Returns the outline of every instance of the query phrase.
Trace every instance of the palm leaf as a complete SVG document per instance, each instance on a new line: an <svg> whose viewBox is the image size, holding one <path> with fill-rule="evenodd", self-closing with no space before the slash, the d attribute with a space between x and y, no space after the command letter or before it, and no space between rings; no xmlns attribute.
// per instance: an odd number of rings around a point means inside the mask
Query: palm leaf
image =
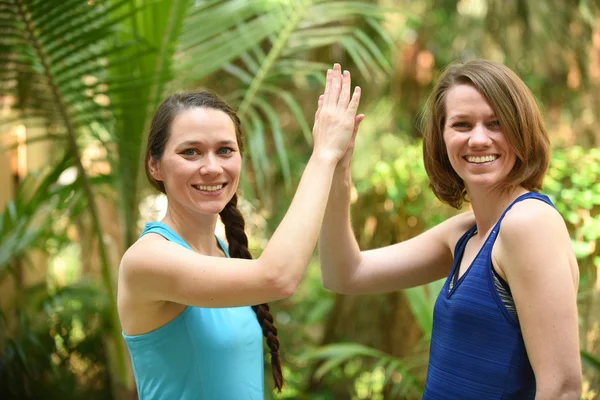
<svg viewBox="0 0 600 400"><path fill-rule="evenodd" d="M402 360L385 353L379 350L356 343L337 343L324 346L312 351L305 353L301 358L302 361L323 361L317 369L314 376L318 379L322 379L325 375L342 366L348 362L359 359L371 360L375 362L371 366L362 368L356 373L357 377L366 368L374 369L380 366L384 371L384 384L388 383L392 385L392 390L396 393L422 393L422 388L419 383L419 379L412 372L417 365L413 365L409 359ZM396 373L403 377L400 382L395 382L393 377Z"/></svg>
<svg viewBox="0 0 600 400"><path fill-rule="evenodd" d="M144 2L134 15L127 19L117 37L119 43L141 42L148 43L148 47L142 47L142 51L134 46L129 47L126 57L110 64L107 72L108 92L112 103L111 110L115 118L115 126L111 131L113 143L117 145L117 157L111 158L115 180L114 185L119 191L120 207L124 232L124 248L129 247L137 238L137 226L138 208L143 172L142 166L143 148L151 118L165 90L165 85L172 77L171 66L176 40L180 33L184 17L189 5L190 0L178 0L174 1L161 0L149 2Z"/></svg>
<svg viewBox="0 0 600 400"><path fill-rule="evenodd" d="M586 364L592 367L596 372L600 374L600 358L596 357L589 353L584 351L581 351L581 358L585 364Z"/></svg>
<svg viewBox="0 0 600 400"><path fill-rule="evenodd" d="M74 218L83 211L82 198L78 194L77 181L65 186L59 184L59 177L66 168L74 163L67 153L63 159L47 171L28 175L21 183L17 189L13 201L9 202L0 217L0 276L7 271L13 261L25 257L27 252L35 248L44 250L47 238L63 236L65 231L57 231L58 226L54 222L62 216L68 216Z"/></svg>
<svg viewBox="0 0 600 400"><path fill-rule="evenodd" d="M127 55L128 46L113 46L113 37L123 31L118 28L123 21L132 17L136 12L135 4L131 0L112 1L98 1L91 5L86 2L66 1L32 1L12 0L3 4L3 11L0 15L0 25L8 27L13 36L7 45L0 48L0 53L5 61L2 68L12 72L7 75L13 84L3 80L3 86L12 86L11 95L16 99L14 107L25 124L29 124L32 116L44 118L47 124L59 127L59 132L65 135L71 158L77 168L81 190L86 200L94 231L98 241L104 286L111 301L112 334L117 353L118 376L126 383L125 359L120 333L109 261L106 247L102 238L102 231L93 190L89 178L80 158L82 151L79 141L85 130L83 124L96 123L109 130L110 112L106 104L98 100L98 95L105 95L89 89L84 76L79 75L82 71L96 73L90 78L103 84L107 76L103 67L113 59L122 62Z"/></svg>
<svg viewBox="0 0 600 400"><path fill-rule="evenodd" d="M286 2L250 2L233 0L226 2L215 2L199 10L191 7L180 39L177 60L176 84L180 87L192 86L221 69L238 79L244 96L238 96L239 91L225 97L239 104L238 113L244 124L247 140L252 143L252 158L269 158L269 146L274 145L286 187L291 188L291 177L288 153L289 139L283 134L284 128L280 116L283 111L292 115L307 142L311 142L307 113L291 92L300 88L288 82L324 82L324 72L329 65L311 61L311 53L320 48L337 45L341 45L363 75L369 79L384 79L392 69L385 55L391 41L379 25L387 12L397 11L365 3L349 1L295 0ZM263 136L263 125L270 126L271 141L251 140L254 135ZM254 171L258 182L265 182L264 167ZM261 125L256 123L256 110L265 123ZM316 109L316 92L310 113ZM264 184L256 192L264 194ZM246 113L253 113L252 118L246 118Z"/></svg>

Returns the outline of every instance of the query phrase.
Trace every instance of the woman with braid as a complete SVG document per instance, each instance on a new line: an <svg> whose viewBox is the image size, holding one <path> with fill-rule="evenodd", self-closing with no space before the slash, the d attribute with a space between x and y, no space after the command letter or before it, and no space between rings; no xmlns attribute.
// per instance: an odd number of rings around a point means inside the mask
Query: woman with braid
<svg viewBox="0 0 600 400"><path fill-rule="evenodd" d="M124 255L120 266L118 286L118 309L124 337L130 351L139 399L263 400L264 396L263 334L270 350L273 379L277 389L281 390L283 383L277 334L267 302L286 298L293 294L311 258L319 233L336 164L343 156L363 116L355 114L361 97L358 86L351 95L350 74L337 64L328 71L325 92L320 98L313 129L313 150L289 209L259 258L252 261L244 228L244 220L237 206L237 191L242 163L242 134L237 113L215 95L206 91L177 94L166 99L159 107L152 122L147 144L146 171L150 182L168 197L168 208L163 221L147 223L140 237ZM229 248L213 234L219 216L224 224Z"/></svg>

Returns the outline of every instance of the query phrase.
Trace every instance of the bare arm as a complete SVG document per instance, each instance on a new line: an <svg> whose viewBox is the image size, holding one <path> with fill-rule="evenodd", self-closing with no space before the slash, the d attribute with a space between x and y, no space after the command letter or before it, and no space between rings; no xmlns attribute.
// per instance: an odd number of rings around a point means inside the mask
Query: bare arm
<svg viewBox="0 0 600 400"><path fill-rule="evenodd" d="M255 260L230 259L203 256L169 242L155 235L149 235L136 243L125 255L121 264L122 279L131 287L137 288L137 294L151 300L161 300L203 307L226 307L258 304L290 296L297 286L314 250L326 205L335 166L345 152L352 135L356 113L360 98L360 89L355 90L350 101L350 73L343 74L338 64L328 76L324 95L320 100L313 131L314 143L313 153L306 167L293 200L288 211L260 257Z"/></svg>
<svg viewBox="0 0 600 400"><path fill-rule="evenodd" d="M527 200L516 205L506 216L503 222L493 256L495 265L504 273L510 286L517 310L528 356L536 377L536 400L555 399L579 399L581 388L581 368L579 352L576 295L579 277L576 260L572 251L570 241L566 227L558 212L547 205L535 200Z"/></svg>
<svg viewBox="0 0 600 400"><path fill-rule="evenodd" d="M454 246L461 235L476 222L471 212L456 216L412 239L387 247L361 252L352 231L350 216L350 189L352 184L350 174L350 161L352 154L351 147L336 169L320 237L319 248L323 285L333 291L346 294L375 293L392 291L424 284L445 277L452 267Z"/></svg>

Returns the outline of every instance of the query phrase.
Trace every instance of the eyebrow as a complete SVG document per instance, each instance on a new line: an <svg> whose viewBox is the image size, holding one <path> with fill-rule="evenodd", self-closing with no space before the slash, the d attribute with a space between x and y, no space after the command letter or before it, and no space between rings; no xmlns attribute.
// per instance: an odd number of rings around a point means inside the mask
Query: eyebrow
<svg viewBox="0 0 600 400"><path fill-rule="evenodd" d="M177 146L179 147L192 146L200 146L204 145L204 142L197 140L190 140L182 142ZM238 144L234 141L230 140L223 140L216 143L220 146L230 146Z"/></svg>
<svg viewBox="0 0 600 400"><path fill-rule="evenodd" d="M469 118L470 116L470 115L462 113L460 114L452 115L452 116L448 118L448 122L449 122L456 119L462 119ZM491 119L493 118L497 118L497 117L494 112L494 114L489 115L487 118Z"/></svg>

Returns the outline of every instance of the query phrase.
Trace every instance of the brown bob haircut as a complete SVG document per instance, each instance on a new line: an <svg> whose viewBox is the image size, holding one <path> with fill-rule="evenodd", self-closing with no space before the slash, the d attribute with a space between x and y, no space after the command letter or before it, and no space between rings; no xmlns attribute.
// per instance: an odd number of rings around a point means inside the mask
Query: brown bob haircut
<svg viewBox="0 0 600 400"><path fill-rule="evenodd" d="M486 60L474 60L466 63L455 63L448 66L443 72L428 100L422 118L424 165L430 180L430 186L437 197L442 201L458 209L462 206L463 201L467 201L465 184L450 164L443 136L446 119L446 95L452 87L465 84L473 86L487 99L500 123L501 129L517 157L516 163L504 182L499 185L501 189L511 189L520 185L531 191L541 190L543 178L548 168L550 156L550 148L548 136L540 110L530 90L516 74L504 65Z"/></svg>

